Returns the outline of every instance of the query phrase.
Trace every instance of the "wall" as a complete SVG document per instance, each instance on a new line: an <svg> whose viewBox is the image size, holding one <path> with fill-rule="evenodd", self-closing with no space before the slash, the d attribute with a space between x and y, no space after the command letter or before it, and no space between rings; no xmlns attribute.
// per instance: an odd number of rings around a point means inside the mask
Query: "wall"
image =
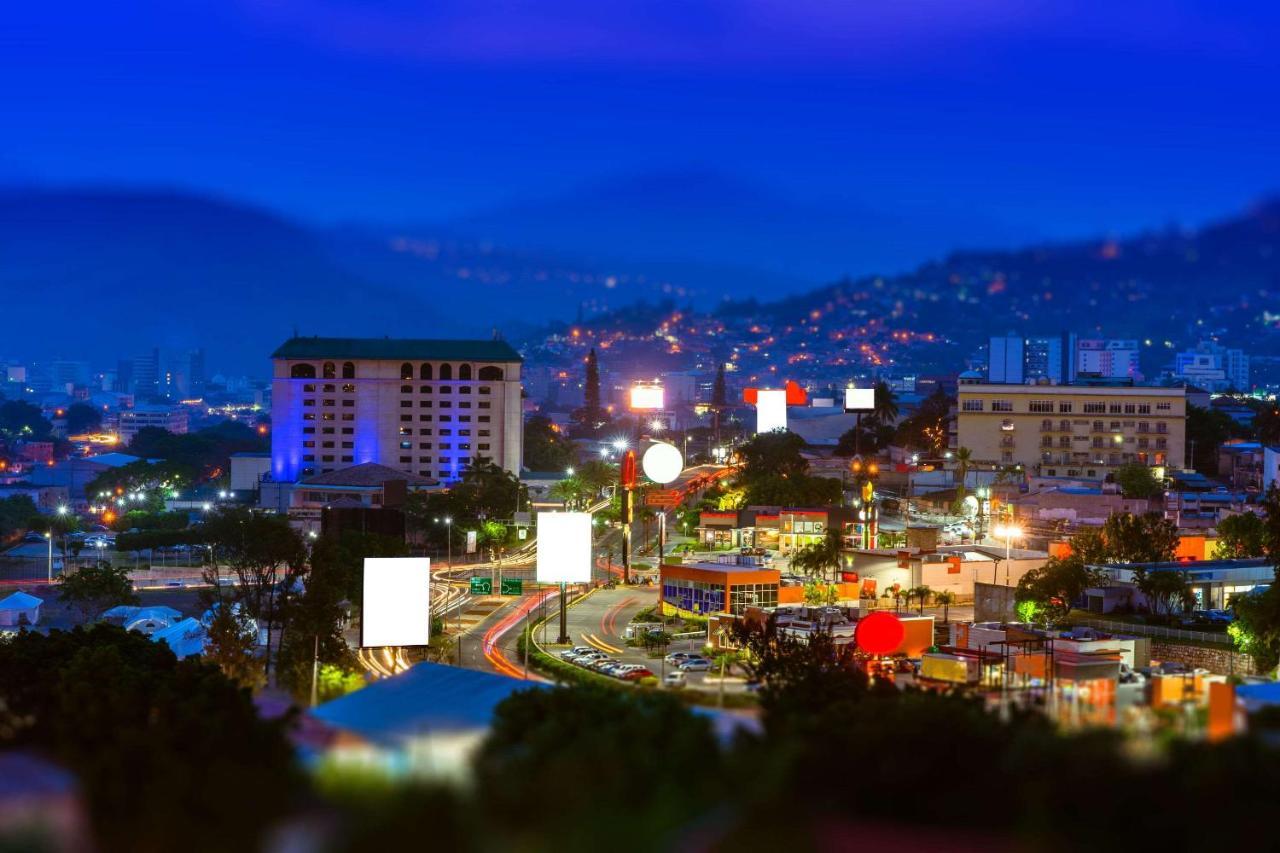
<svg viewBox="0 0 1280 853"><path fill-rule="evenodd" d="M1182 644L1152 639L1150 655L1153 660L1180 662L1192 667L1204 668L1215 674L1236 675L1248 675L1257 674L1256 666L1251 656L1233 651L1227 648L1214 648Z"/></svg>
<svg viewBox="0 0 1280 853"><path fill-rule="evenodd" d="M985 583L975 584L974 621L978 622L997 621L1012 621L1016 619L1014 607L1014 595L1017 588Z"/></svg>

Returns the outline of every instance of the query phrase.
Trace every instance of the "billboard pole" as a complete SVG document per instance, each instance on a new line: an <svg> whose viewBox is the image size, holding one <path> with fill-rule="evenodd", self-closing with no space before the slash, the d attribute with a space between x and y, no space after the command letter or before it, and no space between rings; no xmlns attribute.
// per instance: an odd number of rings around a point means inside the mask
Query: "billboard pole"
<svg viewBox="0 0 1280 853"><path fill-rule="evenodd" d="M624 576L624 584L629 585L631 580L632 523L634 515L634 492L637 481L637 463L635 450L626 450L621 459L619 484L621 491L621 516L623 539L622 549Z"/></svg>
<svg viewBox="0 0 1280 853"><path fill-rule="evenodd" d="M559 604L560 618L560 625L559 636L557 640L557 644L569 644L570 638L567 629L567 609L566 605L567 591L567 587L565 582L560 582L560 600Z"/></svg>

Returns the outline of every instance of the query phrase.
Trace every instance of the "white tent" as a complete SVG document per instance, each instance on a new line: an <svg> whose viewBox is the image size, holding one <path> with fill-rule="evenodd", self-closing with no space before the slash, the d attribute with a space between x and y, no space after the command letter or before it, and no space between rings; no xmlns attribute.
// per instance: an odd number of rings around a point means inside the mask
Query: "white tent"
<svg viewBox="0 0 1280 853"><path fill-rule="evenodd" d="M208 638L207 630L197 619L189 617L169 627L154 632L151 636L152 642L165 642L180 660L190 656L202 654Z"/></svg>
<svg viewBox="0 0 1280 853"><path fill-rule="evenodd" d="M34 625L38 623L43 600L27 593L21 591L17 591L0 601L0 626L16 627L25 624Z"/></svg>

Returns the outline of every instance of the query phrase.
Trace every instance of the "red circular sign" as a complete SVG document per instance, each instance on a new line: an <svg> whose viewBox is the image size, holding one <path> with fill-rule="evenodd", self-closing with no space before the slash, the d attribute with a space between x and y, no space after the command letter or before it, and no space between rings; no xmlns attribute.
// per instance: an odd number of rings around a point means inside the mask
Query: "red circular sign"
<svg viewBox="0 0 1280 853"><path fill-rule="evenodd" d="M860 650L873 655L887 655L896 651L900 647L905 636L905 629L902 623L895 615L885 612L875 612L859 619L856 625L854 639Z"/></svg>

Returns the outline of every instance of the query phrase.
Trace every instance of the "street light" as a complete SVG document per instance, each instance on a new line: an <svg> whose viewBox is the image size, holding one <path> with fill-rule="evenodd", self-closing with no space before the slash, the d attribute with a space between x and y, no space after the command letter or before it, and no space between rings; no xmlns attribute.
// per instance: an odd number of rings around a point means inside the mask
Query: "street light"
<svg viewBox="0 0 1280 853"><path fill-rule="evenodd" d="M1022 529L1016 525L1008 524L997 525L992 532L999 538L1004 538L1006 545L1005 568L1006 566L1006 586L1009 586L1009 563L1011 555L1011 541L1015 538L1021 538L1023 534Z"/></svg>

